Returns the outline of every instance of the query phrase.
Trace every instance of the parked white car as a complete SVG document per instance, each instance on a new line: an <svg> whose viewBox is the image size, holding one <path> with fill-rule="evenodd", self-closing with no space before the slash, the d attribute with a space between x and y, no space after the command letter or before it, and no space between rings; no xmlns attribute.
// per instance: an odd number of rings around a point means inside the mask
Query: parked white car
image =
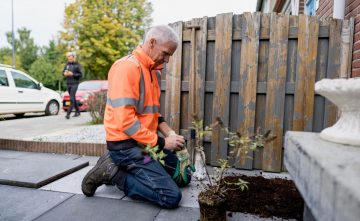
<svg viewBox="0 0 360 221"><path fill-rule="evenodd" d="M0 64L0 114L14 114L18 117L22 117L25 113L34 112L45 112L46 115L56 115L59 113L61 102L61 98L59 93L45 87L40 83L34 79L30 76L21 71L14 69L10 66Z"/></svg>

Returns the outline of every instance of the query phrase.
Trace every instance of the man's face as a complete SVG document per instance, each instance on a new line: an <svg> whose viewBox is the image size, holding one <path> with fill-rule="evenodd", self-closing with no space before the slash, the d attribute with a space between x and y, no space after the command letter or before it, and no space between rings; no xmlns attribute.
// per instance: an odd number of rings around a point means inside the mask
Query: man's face
<svg viewBox="0 0 360 221"><path fill-rule="evenodd" d="M154 67L155 66L156 67L164 63L168 63L170 58L170 56L172 56L175 51L177 47L176 43L172 42L158 43L155 39L151 39L150 42L151 48L151 52L150 56L155 63Z"/></svg>
<svg viewBox="0 0 360 221"><path fill-rule="evenodd" d="M72 55L68 55L67 58L68 62L74 62L75 60L74 56Z"/></svg>

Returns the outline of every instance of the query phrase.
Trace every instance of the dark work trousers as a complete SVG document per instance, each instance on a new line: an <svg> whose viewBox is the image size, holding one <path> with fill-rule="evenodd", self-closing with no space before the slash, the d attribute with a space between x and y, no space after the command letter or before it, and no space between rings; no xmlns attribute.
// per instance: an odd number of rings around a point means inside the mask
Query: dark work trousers
<svg viewBox="0 0 360 221"><path fill-rule="evenodd" d="M78 88L78 84L69 84L68 83L67 88L70 98L70 105L67 111L67 114L70 115L70 112L71 114L73 108L75 107L76 112L79 112L78 102L77 104L76 99L76 92Z"/></svg>
<svg viewBox="0 0 360 221"><path fill-rule="evenodd" d="M175 154L167 150L163 151L168 155L164 158L165 164L164 168L159 162L152 159L147 155L145 157L142 153L142 148L138 147L132 147L132 148L116 151L110 151L110 155L114 162L121 168L112 181L119 189L123 190L126 195L131 198L147 200L164 208L176 208L181 198L181 192L176 182L171 177L177 164L178 159ZM191 175L187 178L191 179Z"/></svg>

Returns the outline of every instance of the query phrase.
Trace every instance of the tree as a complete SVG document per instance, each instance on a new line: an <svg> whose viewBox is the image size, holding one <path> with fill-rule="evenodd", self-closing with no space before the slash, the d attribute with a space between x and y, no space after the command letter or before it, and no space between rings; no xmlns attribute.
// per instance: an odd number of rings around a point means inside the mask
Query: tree
<svg viewBox="0 0 360 221"><path fill-rule="evenodd" d="M5 48L0 48L0 64L12 65L12 52L11 48L9 48L3 47ZM22 68L22 66L21 61L19 57L15 57L15 65L18 70L26 71Z"/></svg>
<svg viewBox="0 0 360 221"><path fill-rule="evenodd" d="M36 60L38 55L37 54L39 49L36 45L33 38L30 37L30 35L31 31L24 27L17 30L19 37L19 39L15 38L14 41L14 46L16 54L20 59L22 68L26 71L29 71L30 67L35 60ZM6 34L8 43L11 44L12 40L11 32L7 32Z"/></svg>
<svg viewBox="0 0 360 221"><path fill-rule="evenodd" d="M73 3L68 5L65 10L64 27L65 31L60 33L61 42L66 45L68 50L76 50L80 61L86 71L85 73L90 74L90 78L105 79L108 71L114 61L127 54L137 46L146 29L149 25L151 21L150 17L152 10L151 4L146 0L77 0Z"/></svg>
<svg viewBox="0 0 360 221"><path fill-rule="evenodd" d="M29 71L29 74L41 82L47 87L54 89L59 89L59 83L61 88L63 84L61 82L65 80L62 75L62 71L64 66L64 61L66 61L65 54L61 47L59 47L54 40L50 41L48 46L43 47L41 51L42 52L35 62L33 62Z"/></svg>
<svg viewBox="0 0 360 221"><path fill-rule="evenodd" d="M29 69L29 74L36 79L41 82L47 87L53 88L54 89L57 87L58 81L54 67L43 57L39 57L31 66L30 71Z"/></svg>

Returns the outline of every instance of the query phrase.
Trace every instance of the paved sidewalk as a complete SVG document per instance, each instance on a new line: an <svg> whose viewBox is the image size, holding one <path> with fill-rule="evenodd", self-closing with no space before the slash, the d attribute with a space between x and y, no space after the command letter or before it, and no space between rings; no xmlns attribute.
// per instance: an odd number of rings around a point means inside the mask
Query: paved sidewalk
<svg viewBox="0 0 360 221"><path fill-rule="evenodd" d="M0 121L0 138L30 140L37 136L48 135L46 134L53 135L66 133L70 133L74 131L79 131L82 127L90 125L91 118L88 112L82 112L79 117L72 117L68 120L65 119L65 112L60 111L59 115L53 116L34 115L22 118L17 119L3 120Z"/></svg>
<svg viewBox="0 0 360 221"><path fill-rule="evenodd" d="M79 162L89 162L89 166L86 167L52 182L38 189L18 187L5 185L0 185L0 220L15 221L24 220L49 220L53 221L74 220L84 221L97 220L120 220L159 221L198 220L200 215L197 200L197 196L199 192L199 186L197 181L192 182L190 186L182 189L183 196L179 208L172 210L162 209L159 207L146 202L133 200L125 196L124 193L113 186L101 186L97 191L94 197L85 197L81 191L81 182L86 172L94 166L99 157L92 157L72 155L63 155L9 151L0 150L0 158L28 158L39 159L44 157L52 160L64 158ZM238 220L264 220L269 221L282 219L265 219L251 215L239 213L233 213L226 219L231 221ZM248 175L259 175L260 171L242 171L236 170L236 173L244 173ZM28 172L34 176L49 169L45 167L41 168L37 167L38 171ZM34 165L20 164L25 168L34 167ZM285 176L282 174L272 174L268 173L267 176ZM3 165L0 168L0 172L4 172Z"/></svg>

